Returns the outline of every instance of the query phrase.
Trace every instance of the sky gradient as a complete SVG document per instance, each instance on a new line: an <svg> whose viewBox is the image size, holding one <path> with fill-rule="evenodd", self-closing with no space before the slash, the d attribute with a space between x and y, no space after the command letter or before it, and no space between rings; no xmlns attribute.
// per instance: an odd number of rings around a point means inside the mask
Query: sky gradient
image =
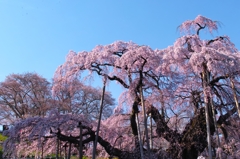
<svg viewBox="0 0 240 159"><path fill-rule="evenodd" d="M228 35L237 48L240 49L240 0L231 0L227 1L221 0L203 0L199 1L193 0L151 0L147 1L141 0L64 0L0 0L0 82L4 81L7 75L14 73L19 73L34 72L39 74L50 81L57 67L64 63L67 53L71 50L77 52L85 50L89 51L99 44L103 45L112 43L117 40L132 41L140 45L148 45L154 49L162 49L172 45L180 35L177 28L181 23L187 20L193 20L198 14L218 21L221 26L218 31L206 37L210 38L223 35ZM115 98L119 92L113 92ZM207 34L203 31L202 35Z"/></svg>

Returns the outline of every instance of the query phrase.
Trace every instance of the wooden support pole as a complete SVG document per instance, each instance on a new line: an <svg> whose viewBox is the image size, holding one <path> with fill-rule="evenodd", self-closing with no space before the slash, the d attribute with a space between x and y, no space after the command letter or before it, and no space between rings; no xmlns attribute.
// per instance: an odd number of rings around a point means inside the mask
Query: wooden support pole
<svg viewBox="0 0 240 159"><path fill-rule="evenodd" d="M103 106L104 97L105 91L105 87L107 79L106 76L103 83L103 89L101 99L100 106L100 110L98 122L96 134L95 139L95 141L93 145L93 150L92 159L93 159L97 158L94 156L96 156L96 152L98 137L99 132L100 128L102 114Z"/></svg>
<svg viewBox="0 0 240 159"><path fill-rule="evenodd" d="M79 159L82 159L83 155L83 151L82 142L82 125L80 121L78 126L80 131L80 132L79 136L80 134L79 139Z"/></svg>
<svg viewBox="0 0 240 159"><path fill-rule="evenodd" d="M149 141L148 132L147 121L146 112L144 100L142 86L141 84L140 88L141 102L143 112L144 120L145 131L147 146L147 150L149 159L151 159L151 155Z"/></svg>

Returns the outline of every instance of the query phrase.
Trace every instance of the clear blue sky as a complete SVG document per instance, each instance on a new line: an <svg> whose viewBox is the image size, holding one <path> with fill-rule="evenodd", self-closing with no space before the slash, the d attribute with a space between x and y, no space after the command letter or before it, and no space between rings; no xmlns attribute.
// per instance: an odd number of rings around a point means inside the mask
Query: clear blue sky
<svg viewBox="0 0 240 159"><path fill-rule="evenodd" d="M69 50L73 50L77 52L85 50L89 51L99 44L109 44L117 40L130 41L140 44L150 45L153 49L157 48L161 49L173 44L180 35L176 29L184 20L192 20L199 14L214 20L220 21L222 25L218 32L213 35L228 35L239 50L240 48L240 0L172 0L0 0L0 82L4 80L7 75L14 73L36 72L49 80L53 77L54 72L58 66L64 63L67 54Z"/></svg>

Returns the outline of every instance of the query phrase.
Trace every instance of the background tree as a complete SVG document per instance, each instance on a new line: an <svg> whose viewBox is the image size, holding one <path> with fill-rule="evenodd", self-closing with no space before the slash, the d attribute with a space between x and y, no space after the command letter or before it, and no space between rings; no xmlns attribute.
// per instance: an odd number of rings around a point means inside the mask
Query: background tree
<svg viewBox="0 0 240 159"><path fill-rule="evenodd" d="M102 91L100 88L96 88L83 84L84 83L77 79L77 78L71 81L56 81L56 79L53 83L53 98L55 99L56 105L60 111L60 112L64 113L79 114L83 114L90 119L94 120L98 118L100 109L100 103ZM112 115L113 111L113 106L115 105L115 101L112 97L111 93L109 92L105 92L105 94L103 106L103 119L105 119Z"/></svg>
<svg viewBox="0 0 240 159"><path fill-rule="evenodd" d="M17 119L24 119L31 116L44 116L49 109L51 109L51 85L46 79L35 73L25 73L23 74L12 74L6 77L5 81L0 83L0 105L1 109L0 111L0 115L2 119L9 124L10 123Z"/></svg>

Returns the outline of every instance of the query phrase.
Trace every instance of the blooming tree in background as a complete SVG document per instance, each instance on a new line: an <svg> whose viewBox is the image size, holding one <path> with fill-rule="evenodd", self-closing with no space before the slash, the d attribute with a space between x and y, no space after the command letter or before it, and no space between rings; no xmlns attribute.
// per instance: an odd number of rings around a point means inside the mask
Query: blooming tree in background
<svg viewBox="0 0 240 159"><path fill-rule="evenodd" d="M45 116L46 112L51 108L51 94L50 89L51 91L51 86L49 82L44 78L34 73L27 73L23 74L12 74L6 77L5 81L0 83L0 115L2 119L6 124L10 124L14 122L14 120L19 119L24 119L31 116Z"/></svg>
<svg viewBox="0 0 240 159"><path fill-rule="evenodd" d="M69 82L65 81L54 81L53 86L53 97L55 100L55 105L59 107L58 109L62 112L65 113L79 114L83 114L90 119L94 120L97 119L100 109L101 89L85 85L77 79L76 79ZM105 98L103 108L103 119L105 119L109 117L113 112L114 100L109 92L105 92Z"/></svg>
<svg viewBox="0 0 240 159"><path fill-rule="evenodd" d="M102 121L98 141L99 156L116 156L123 159L140 158L140 145L144 150L144 158L195 159L200 155L206 155L204 150L208 147L207 137L213 141L211 145L216 153L233 157L240 157L239 146L240 142L239 133L239 118L237 114L239 95L239 86L240 54L228 36L222 36L209 40L202 40L199 33L206 28L211 32L217 29L217 22L202 16L198 16L193 20L184 22L179 28L185 35L177 39L174 45L162 50L153 50L148 46L127 42L119 41L104 46L100 45L95 47L92 51L76 53L72 51L68 54L65 63L58 68L54 76L55 84L61 83L54 89L67 86L68 93L59 91L56 97L65 97L61 100L66 100L71 96L74 100L64 103L69 111L77 108L74 104L79 96L71 91L78 92L84 88L76 83L68 88L68 84L74 83L76 79L90 79L96 77L107 78L109 83L113 81L125 88L119 99L119 104L115 109L114 114ZM80 115L75 117L74 112L72 116L68 114L50 115L43 119L33 118L24 120L8 131L9 138L4 147L9 150L9 154L17 150L20 154L24 153L16 148L19 144L12 140L16 138L26 143L31 144L35 147L43 143L41 139L50 134L63 142L74 143L78 146L79 140L78 122L83 122L83 143L85 155L89 155L95 138L96 122L90 123ZM148 129L155 130L149 135L152 143L150 155L146 152L147 146L146 134L139 140L139 131L142 135L144 131L144 115L148 116L153 122L153 127L148 125ZM146 107L146 114L143 114L143 109L141 103L141 87L143 91L144 103ZM222 137L220 143L216 147L218 130ZM25 137L18 132L23 129L26 134L27 140L21 140ZM56 147L56 138L52 143L52 148ZM86 71L90 72L88 78L84 76ZM74 122L67 124L74 118ZM62 124L57 124L59 119ZM140 121L139 126L136 119ZM36 120L31 124L31 120ZM143 141L142 146L139 141ZM11 146L12 142L16 145ZM49 119L53 121L48 123ZM30 137L34 136L35 140Z"/></svg>

